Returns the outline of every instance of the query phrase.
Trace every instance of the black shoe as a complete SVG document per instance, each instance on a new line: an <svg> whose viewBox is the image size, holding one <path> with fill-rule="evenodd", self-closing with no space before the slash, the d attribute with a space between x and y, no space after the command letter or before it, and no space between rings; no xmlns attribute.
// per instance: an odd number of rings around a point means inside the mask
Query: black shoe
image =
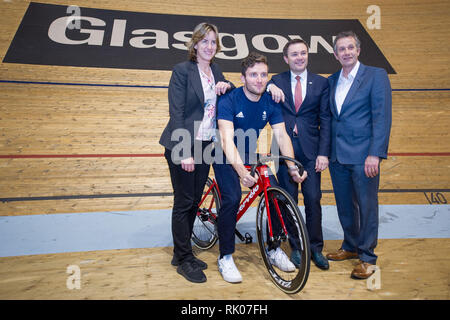
<svg viewBox="0 0 450 320"><path fill-rule="evenodd" d="M327 259L325 258L321 252L312 252L311 255L311 257L315 265L319 268L323 270L328 270L329 268L329 263Z"/></svg>
<svg viewBox="0 0 450 320"><path fill-rule="evenodd" d="M192 259L188 259L195 264L202 270L208 269L207 268L207 264L201 260L195 257L190 258ZM179 266L180 264L178 260L178 259L175 258L175 255L170 263L174 266Z"/></svg>
<svg viewBox="0 0 450 320"><path fill-rule="evenodd" d="M196 264L191 261L186 261L177 267L177 272L186 278L188 281L196 283L201 283L206 282L207 279L205 274L203 272Z"/></svg>

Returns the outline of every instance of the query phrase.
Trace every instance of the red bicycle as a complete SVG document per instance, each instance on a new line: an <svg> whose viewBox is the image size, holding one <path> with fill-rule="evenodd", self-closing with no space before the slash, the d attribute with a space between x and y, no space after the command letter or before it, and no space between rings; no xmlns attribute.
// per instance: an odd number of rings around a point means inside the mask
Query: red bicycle
<svg viewBox="0 0 450 320"><path fill-rule="evenodd" d="M269 168L266 163L277 159L293 161L299 169L301 176L303 172L303 167L300 162L285 156L268 156L260 158L254 166L247 166L253 176L258 172L258 181L251 189L247 196L241 201L237 217L238 222L256 199L260 197L256 213L256 231L261 255L271 279L279 289L287 293L292 294L299 292L305 285L309 276L310 262L310 253L308 233L300 210L290 195L280 187L271 185L269 178ZM221 199L219 187L214 179L208 178L203 196L200 202L198 212L194 224L192 239L195 245L201 249L208 249L214 246L218 239L217 222L221 205ZM272 265L268 256L268 251L279 246L292 259L295 254L297 263L293 263L297 266L295 272L285 272ZM244 236L236 229L236 234L240 240L248 243L252 243L252 238L248 233Z"/></svg>

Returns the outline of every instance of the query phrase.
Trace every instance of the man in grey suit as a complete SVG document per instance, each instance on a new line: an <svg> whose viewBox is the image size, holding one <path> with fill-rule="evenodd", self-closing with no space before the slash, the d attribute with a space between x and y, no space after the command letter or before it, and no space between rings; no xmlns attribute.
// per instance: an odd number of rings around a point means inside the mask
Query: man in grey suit
<svg viewBox="0 0 450 320"><path fill-rule="evenodd" d="M384 69L364 65L358 61L361 48L359 38L351 31L338 33L334 42L334 54L336 58L342 65L342 69L329 77L330 91L330 106L332 115L331 138L331 154L329 167L334 190L338 214L344 233L344 238L341 248L336 252L327 254L327 259L336 261L359 258L359 262L351 273L351 277L355 279L367 279L373 272L373 267L376 263L377 257L374 252L378 237L378 196L381 159L387 158L388 145L392 120L392 95L390 83L387 73Z"/></svg>

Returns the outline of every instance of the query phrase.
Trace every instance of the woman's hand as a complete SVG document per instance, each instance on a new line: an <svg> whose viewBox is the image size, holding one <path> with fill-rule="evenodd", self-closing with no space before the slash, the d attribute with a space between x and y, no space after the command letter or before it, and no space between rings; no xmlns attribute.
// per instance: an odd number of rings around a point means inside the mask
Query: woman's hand
<svg viewBox="0 0 450 320"><path fill-rule="evenodd" d="M181 161L181 165L182 169L188 172L193 172L195 168L194 158L190 157L182 160Z"/></svg>
<svg viewBox="0 0 450 320"><path fill-rule="evenodd" d="M222 81L218 82L215 85L216 94L220 96L220 95L224 94L228 90L232 87L231 86L229 82L225 82Z"/></svg>

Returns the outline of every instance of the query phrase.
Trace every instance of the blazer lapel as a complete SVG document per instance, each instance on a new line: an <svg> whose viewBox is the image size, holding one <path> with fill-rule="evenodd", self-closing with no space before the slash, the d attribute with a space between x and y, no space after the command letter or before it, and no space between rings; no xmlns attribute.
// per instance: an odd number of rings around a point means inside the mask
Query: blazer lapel
<svg viewBox="0 0 450 320"><path fill-rule="evenodd" d="M216 64L212 63L211 65L211 69L213 74L215 83L219 82L224 80L221 73L218 69Z"/></svg>
<svg viewBox="0 0 450 320"><path fill-rule="evenodd" d="M313 95L312 94L313 87L314 81L314 77L311 73L307 72L306 85L306 94L301 106L300 107L299 111L302 112L302 106L305 105L305 106L308 105L308 97ZM308 94L309 92L309 96Z"/></svg>
<svg viewBox="0 0 450 320"><path fill-rule="evenodd" d="M191 66L189 73L189 76L191 84L195 92L202 104L204 103L204 96L202 84L198 68L196 63L192 63Z"/></svg>
<svg viewBox="0 0 450 320"><path fill-rule="evenodd" d="M352 100L361 84L364 74L365 70L365 67L361 62L358 71L350 89L343 103L341 110L341 115L345 110L345 106L349 104Z"/></svg>

